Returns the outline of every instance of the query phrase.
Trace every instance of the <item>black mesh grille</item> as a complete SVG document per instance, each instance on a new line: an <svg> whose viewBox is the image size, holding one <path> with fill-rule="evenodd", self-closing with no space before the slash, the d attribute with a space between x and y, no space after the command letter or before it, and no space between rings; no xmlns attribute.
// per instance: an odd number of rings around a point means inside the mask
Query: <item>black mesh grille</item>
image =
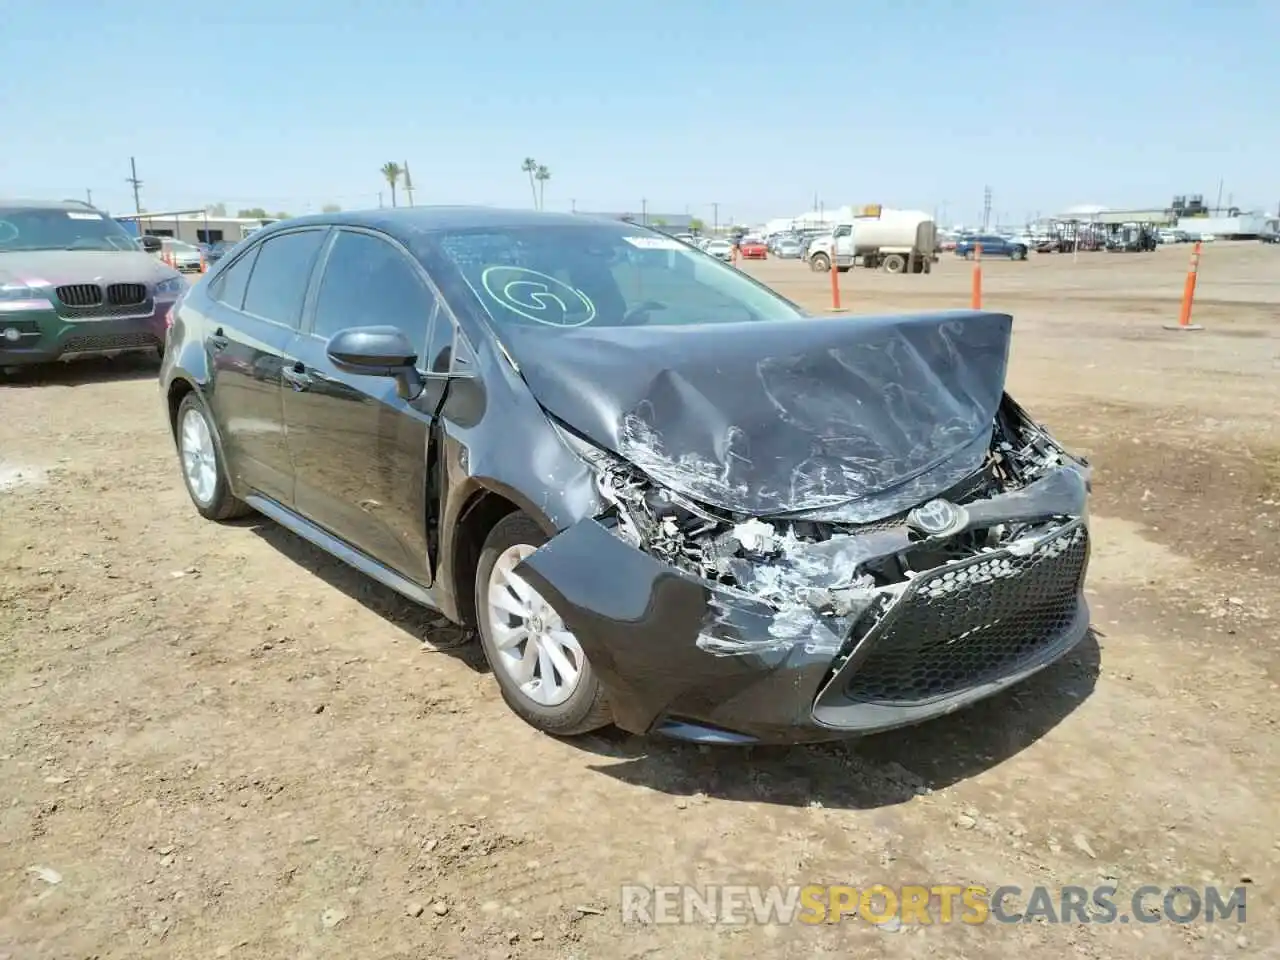
<svg viewBox="0 0 1280 960"><path fill-rule="evenodd" d="M107 290L107 302L112 305L123 306L139 305L145 302L147 294L146 288L143 284L131 283L117 283L108 285Z"/></svg>
<svg viewBox="0 0 1280 960"><path fill-rule="evenodd" d="M901 600L862 643L871 645L865 657L856 657L844 694L853 701L899 705L931 700L1011 674L1061 637L1074 620L1089 550L1086 528L1080 523L1021 557L1002 553L917 576L911 595Z"/></svg>
<svg viewBox="0 0 1280 960"><path fill-rule="evenodd" d="M140 332L113 333L78 335L67 338L62 349L63 354L83 352L100 352L151 347L160 345L161 341L159 337L153 334Z"/></svg>
<svg viewBox="0 0 1280 960"><path fill-rule="evenodd" d="M95 284L73 284L69 285L58 286L55 291L58 298L64 305L71 307L91 307L102 303L103 296L101 287Z"/></svg>

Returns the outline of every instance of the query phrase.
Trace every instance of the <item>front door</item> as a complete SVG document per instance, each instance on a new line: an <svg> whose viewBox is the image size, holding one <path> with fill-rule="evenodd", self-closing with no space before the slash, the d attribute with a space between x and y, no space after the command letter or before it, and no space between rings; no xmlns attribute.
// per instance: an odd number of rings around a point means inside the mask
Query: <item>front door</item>
<svg viewBox="0 0 1280 960"><path fill-rule="evenodd" d="M336 233L323 265L309 324L297 335L285 359L283 398L287 438L296 477L295 508L301 515L374 559L425 586L432 582L428 551L427 452L439 390L428 390L413 402L398 398L394 380L339 371L327 357L327 340L340 330L358 326L398 325L418 350L426 352L433 320L448 323L421 268L399 245L376 233L344 228ZM419 367L428 366L420 354Z"/></svg>

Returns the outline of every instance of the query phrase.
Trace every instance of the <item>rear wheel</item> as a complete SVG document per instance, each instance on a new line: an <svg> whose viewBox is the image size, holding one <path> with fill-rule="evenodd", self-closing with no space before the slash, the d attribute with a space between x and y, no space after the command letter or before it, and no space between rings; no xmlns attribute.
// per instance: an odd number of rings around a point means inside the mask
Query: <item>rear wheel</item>
<svg viewBox="0 0 1280 960"><path fill-rule="evenodd" d="M484 651L507 705L531 726L550 734L569 737L608 725L612 719L604 691L574 634L568 630L560 616L527 580L515 573L515 568L549 539L528 515L516 511L498 522L487 537L477 568L475 588L478 625Z"/></svg>
<svg viewBox="0 0 1280 960"><path fill-rule="evenodd" d="M198 394L193 391L186 394L179 407L175 427L184 482L197 511L208 520L221 521L247 515L252 509L232 495L216 440L212 418Z"/></svg>
<svg viewBox="0 0 1280 960"><path fill-rule="evenodd" d="M1013 249L1010 254L1010 259L1013 261L1019 261L1024 259L1026 255L1026 251L1019 247Z"/></svg>
<svg viewBox="0 0 1280 960"><path fill-rule="evenodd" d="M906 264L905 258L898 254L890 254L883 259L883 269L888 273L895 274L904 272Z"/></svg>

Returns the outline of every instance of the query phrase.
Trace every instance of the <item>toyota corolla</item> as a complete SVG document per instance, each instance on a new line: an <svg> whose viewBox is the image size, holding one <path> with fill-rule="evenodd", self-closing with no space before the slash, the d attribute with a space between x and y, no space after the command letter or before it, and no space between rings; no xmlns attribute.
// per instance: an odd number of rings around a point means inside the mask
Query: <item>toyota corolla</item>
<svg viewBox="0 0 1280 960"><path fill-rule="evenodd" d="M500 693L515 712L542 731L568 736L612 723L629 731L735 744L830 739L888 729L945 714L1018 682L1071 651L1089 627L1083 586L1089 554L1086 462L1068 453L1005 392L1012 318L983 310L879 317L808 317L799 307L714 257L634 224L574 216L468 208L420 208L313 216L270 225L222 261L176 307L160 383L186 486L198 512L217 521L255 510L411 599L476 628Z"/></svg>

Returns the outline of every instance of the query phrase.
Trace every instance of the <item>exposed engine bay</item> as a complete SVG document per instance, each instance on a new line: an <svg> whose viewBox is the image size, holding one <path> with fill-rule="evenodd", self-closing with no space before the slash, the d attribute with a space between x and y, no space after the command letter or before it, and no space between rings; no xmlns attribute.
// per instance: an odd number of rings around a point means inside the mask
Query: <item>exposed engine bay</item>
<svg viewBox="0 0 1280 960"><path fill-rule="evenodd" d="M784 516L758 517L726 513L654 484L642 471L623 460L610 457L596 462L601 495L610 503L615 534L658 559L726 590L762 601L778 612L771 633L777 641L802 641L812 637L830 643L830 630L814 630L824 621L848 621L878 605L887 607L912 577L988 553L1029 551L1083 515L1088 463L1068 454L1007 395L996 412L991 442L981 467L956 485L913 508L869 523L853 524ZM699 645L725 655L744 651L708 636ZM996 561L981 576L1017 575Z"/></svg>

